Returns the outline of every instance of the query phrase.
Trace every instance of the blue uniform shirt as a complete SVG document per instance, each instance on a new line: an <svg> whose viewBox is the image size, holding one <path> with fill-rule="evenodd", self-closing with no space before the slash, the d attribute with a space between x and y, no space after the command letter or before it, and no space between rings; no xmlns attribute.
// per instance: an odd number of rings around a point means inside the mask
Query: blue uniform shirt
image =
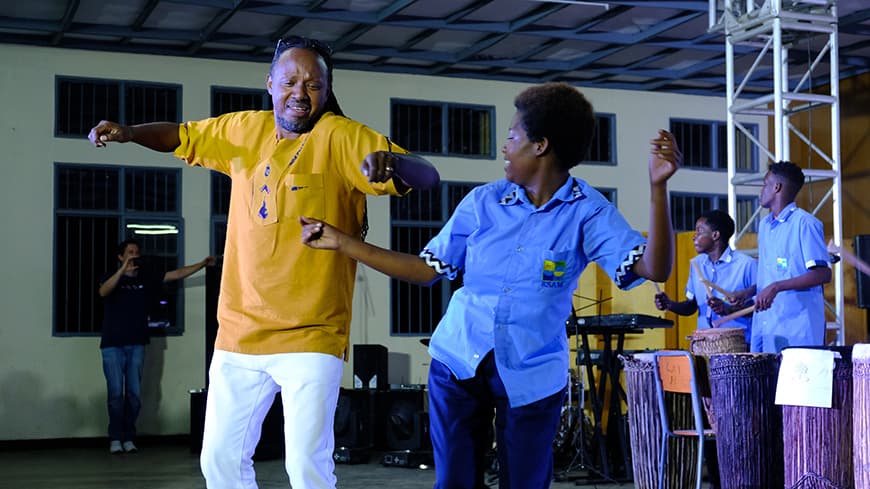
<svg viewBox="0 0 870 489"><path fill-rule="evenodd" d="M822 223L815 217L792 203L781 211L775 220L771 213L761 221L758 234L758 246L759 252L757 292L761 291L772 282L792 278L806 273L810 268L819 266L830 267L829 256L825 245ZM777 353L787 346L816 346L824 344L825 332L825 322L823 290L821 285L807 289L782 291L777 294L768 310L755 313L753 317L751 351Z"/></svg>
<svg viewBox="0 0 870 489"><path fill-rule="evenodd" d="M756 284L757 264L756 260L743 253L733 250L729 246L723 253L718 261L712 262L706 252L693 258L692 262L700 268L707 280L730 292L734 292L745 289ZM707 304L708 292L697 273L693 264L690 268L685 294L688 300L695 300L698 307L697 329L705 329L711 327L711 323L720 317ZM750 340L752 316L746 315L719 326L723 328L745 328L747 344ZM723 294L713 290L714 297L725 300Z"/></svg>
<svg viewBox="0 0 870 489"><path fill-rule="evenodd" d="M446 312L432 336L429 351L432 357L448 366L458 379L472 378L484 355L493 349L498 372L505 386L512 407L522 406L556 393L565 387L568 368L568 349L566 321L571 312L572 298L580 274L590 261L595 261L607 272L620 288L627 289L643 281L629 268L641 258L646 242L641 234L631 229L616 207L583 180L570 177L549 202L536 209L521 187L506 180L500 180L475 188L464 198L442 230L427 245L419 255L439 273L452 278L460 270L464 271L463 286L454 293Z"/></svg>

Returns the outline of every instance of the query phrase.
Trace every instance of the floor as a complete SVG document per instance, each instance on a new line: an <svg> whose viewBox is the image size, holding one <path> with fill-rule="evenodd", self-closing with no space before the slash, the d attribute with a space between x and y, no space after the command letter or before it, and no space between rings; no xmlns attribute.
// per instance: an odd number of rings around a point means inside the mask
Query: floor
<svg viewBox="0 0 870 489"><path fill-rule="evenodd" d="M55 448L31 447L17 449L8 447L0 451L0 488L59 489L204 489L205 485L199 470L197 455L192 454L188 446L178 443L153 441L140 444L140 451L134 454L110 455L107 447L92 446ZM421 489L433 487L435 472L431 469L409 468L381 465L379 457L373 457L368 464L336 464L339 489L368 489L377 487L395 489ZM259 489L288 489L289 485L280 459L255 462ZM580 485L593 488L602 487L632 489L632 483L614 484L593 483L585 471L575 470L566 474L568 480L552 483L552 488L563 489ZM490 487L498 487L495 481Z"/></svg>

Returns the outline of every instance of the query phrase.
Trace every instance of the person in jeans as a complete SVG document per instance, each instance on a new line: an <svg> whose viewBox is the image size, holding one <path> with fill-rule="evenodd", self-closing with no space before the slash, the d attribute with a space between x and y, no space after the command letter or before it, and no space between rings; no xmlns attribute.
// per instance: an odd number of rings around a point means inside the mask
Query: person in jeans
<svg viewBox="0 0 870 489"><path fill-rule="evenodd" d="M183 279L205 267L215 265L216 259L210 256L197 263L161 274L155 274L140 267L140 247L137 241L129 239L118 244L117 257L120 264L118 269L103 276L99 284L99 295L103 298L104 312L100 345L103 369L107 387L107 402L109 419L108 432L110 443L110 453L135 452L136 421L141 407L141 384L145 347L149 341L148 318L150 307L164 282Z"/></svg>

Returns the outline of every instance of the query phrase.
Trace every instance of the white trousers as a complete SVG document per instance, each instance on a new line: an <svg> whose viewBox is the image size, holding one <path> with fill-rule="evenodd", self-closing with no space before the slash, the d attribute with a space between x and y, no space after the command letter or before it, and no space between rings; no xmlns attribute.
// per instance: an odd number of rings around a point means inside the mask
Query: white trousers
<svg viewBox="0 0 870 489"><path fill-rule="evenodd" d="M286 455L285 466L293 489L334 489L336 482L333 457L334 445L333 423L339 392L343 361L335 356L317 353L289 353L265 355L249 355L215 350L210 368L203 445L200 461L208 489L257 489L252 457L261 435L262 423L278 391L282 396Z"/></svg>

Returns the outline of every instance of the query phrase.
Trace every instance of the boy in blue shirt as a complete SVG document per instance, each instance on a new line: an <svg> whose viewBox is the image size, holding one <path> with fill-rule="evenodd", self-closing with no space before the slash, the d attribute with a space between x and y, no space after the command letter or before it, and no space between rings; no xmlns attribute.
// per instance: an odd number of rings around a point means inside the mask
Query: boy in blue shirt
<svg viewBox="0 0 870 489"><path fill-rule="evenodd" d="M702 278L708 280L728 292L738 292L755 285L756 281L757 263L755 259L729 247L728 242L735 230L734 220L725 212L720 210L712 210L704 213L697 219L693 242L698 255L692 259L685 291L686 301L673 302L664 291L655 295L655 304L658 309L664 311L671 311L679 315L688 316L698 312L697 329L706 329L712 327L712 322L746 307L751 301L733 304L718 291L709 291L707 285L703 283ZM743 315L719 326L725 328L744 328L746 343L750 341L752 317ZM703 273L704 277L699 276L698 269Z"/></svg>
<svg viewBox="0 0 870 489"><path fill-rule="evenodd" d="M651 204L649 239L632 229L614 206L582 179L571 176L569 171L587 156L595 124L593 107L577 89L564 83L549 83L524 89L515 99L516 110L503 148L505 179L474 188L463 200L439 234L430 241L418 257L369 245L318 220L303 217L303 242L315 248L337 250L394 278L428 286L444 276L451 278L463 269L463 287L456 291L430 341L431 362L428 381L431 436L435 455L436 488L484 488L485 454L492 445L488 433L494 413L501 485L529 489L549 487L553 469L553 442L559 424L568 368L568 345L564 322L571 312L572 296L581 272L590 261L598 262L621 289L631 288L646 279L664 281L670 273L673 259L673 236L666 184L683 159L672 135L661 130L653 141L649 165Z"/></svg>
<svg viewBox="0 0 870 489"><path fill-rule="evenodd" d="M794 201L804 182L804 175L800 167L791 162L779 162L770 165L760 193L760 205L771 211L761 222L758 233L758 285L745 290L740 297L755 295L755 312L753 319L750 349L754 352L778 353L787 346L818 346L824 344L826 325L824 307L823 285L831 280L830 258L825 243L822 223L811 214L797 207Z"/></svg>

